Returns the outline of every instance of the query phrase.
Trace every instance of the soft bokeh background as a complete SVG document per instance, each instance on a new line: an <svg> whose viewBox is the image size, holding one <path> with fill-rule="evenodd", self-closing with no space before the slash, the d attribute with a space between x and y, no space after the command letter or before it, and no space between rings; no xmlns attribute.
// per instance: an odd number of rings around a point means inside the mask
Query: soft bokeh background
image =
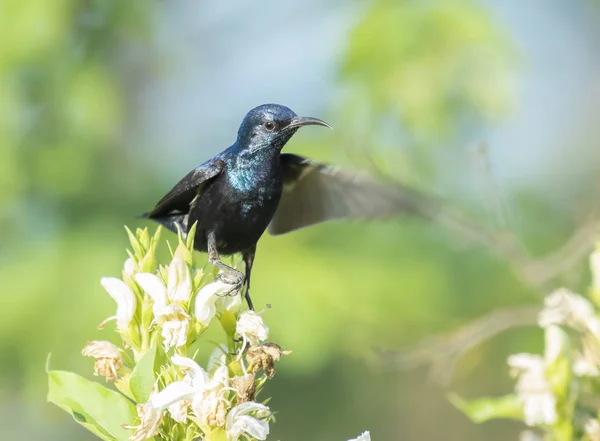
<svg viewBox="0 0 600 441"><path fill-rule="evenodd" d="M102 275L119 275L127 239L122 226L146 226L134 216L147 209L192 167L231 144L245 111L264 102L284 103L300 114L325 118L336 130L303 129L285 150L356 168L373 167L452 202L487 226L506 225L538 255L559 247L597 204L600 161L600 4L592 0L427 0L308 0L303 2L58 0L0 0L0 438L27 440L92 440L68 416L45 402L45 360L52 351L52 366L89 374L92 364L78 353L88 340L103 338L95 326L114 311L114 304L97 283ZM450 384L442 386L431 380L426 365L407 371L390 366L375 369L369 361L375 349L397 350L443 331L450 331L498 307L539 303L539 292L516 278L507 263L482 247L465 247L462 240L438 225L394 219L367 224L328 224L276 238L266 235L260 243L253 281L255 305L273 305L265 315L275 340L295 352L284 360L268 391L278 415L270 438L286 440L346 440L369 428L374 439L515 440L521 426L504 421L474 426L445 400L447 391L457 391L466 397L507 392L511 386L505 363L507 354L540 348L540 330L514 330L473 349L459 364ZM474 157L475 145L486 142L498 189L490 189L489 174ZM587 282L583 260L574 277L555 281L582 290ZM506 222L487 209L500 193L506 203Z"/></svg>

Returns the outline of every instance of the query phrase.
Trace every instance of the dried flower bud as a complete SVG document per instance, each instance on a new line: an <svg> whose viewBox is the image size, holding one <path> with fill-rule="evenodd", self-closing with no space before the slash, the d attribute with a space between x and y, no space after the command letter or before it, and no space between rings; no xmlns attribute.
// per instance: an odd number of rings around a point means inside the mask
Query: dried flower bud
<svg viewBox="0 0 600 441"><path fill-rule="evenodd" d="M119 348L107 341L92 341L86 345L82 351L82 355L95 358L94 375L99 376L104 376L107 381L112 380L117 380L119 371L123 365L123 360Z"/></svg>
<svg viewBox="0 0 600 441"><path fill-rule="evenodd" d="M255 382L255 378L253 374L246 374L248 375L234 377L230 380L232 387L236 390L237 396L237 403L239 404L250 401L254 401L255 397L256 389Z"/></svg>
<svg viewBox="0 0 600 441"><path fill-rule="evenodd" d="M246 355L246 359L250 366L250 372L254 373L262 368L269 379L275 375L275 369L274 362L279 360L282 354L287 355L291 353L291 351L283 351L279 345L270 342L259 345L256 345L249 348Z"/></svg>

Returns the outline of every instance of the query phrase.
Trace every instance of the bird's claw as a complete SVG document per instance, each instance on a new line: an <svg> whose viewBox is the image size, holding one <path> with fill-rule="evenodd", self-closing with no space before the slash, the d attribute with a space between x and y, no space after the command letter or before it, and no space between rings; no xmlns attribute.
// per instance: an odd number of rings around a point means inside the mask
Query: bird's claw
<svg viewBox="0 0 600 441"><path fill-rule="evenodd" d="M230 290L223 294L223 296L234 295L238 292L242 285L244 281L244 275L239 272L219 272L216 277L216 280L226 284L231 285L231 290Z"/></svg>

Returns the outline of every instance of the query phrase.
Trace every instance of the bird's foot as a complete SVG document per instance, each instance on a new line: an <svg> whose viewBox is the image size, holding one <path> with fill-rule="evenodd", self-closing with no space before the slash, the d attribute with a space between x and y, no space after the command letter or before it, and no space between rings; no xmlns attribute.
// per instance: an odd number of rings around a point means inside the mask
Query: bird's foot
<svg viewBox="0 0 600 441"><path fill-rule="evenodd" d="M222 271L218 273L215 279L221 282L230 285L232 289L221 295L225 296L237 294L241 288L244 281L244 274L238 271L232 270L234 271Z"/></svg>

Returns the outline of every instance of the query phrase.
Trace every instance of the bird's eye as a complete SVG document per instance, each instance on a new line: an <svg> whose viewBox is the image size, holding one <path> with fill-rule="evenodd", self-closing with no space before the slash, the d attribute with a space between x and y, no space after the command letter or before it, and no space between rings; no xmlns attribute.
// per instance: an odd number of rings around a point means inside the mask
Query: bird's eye
<svg viewBox="0 0 600 441"><path fill-rule="evenodd" d="M273 123L274 122L268 121L263 124L263 125L265 129L269 131L273 131L275 128L275 124Z"/></svg>

